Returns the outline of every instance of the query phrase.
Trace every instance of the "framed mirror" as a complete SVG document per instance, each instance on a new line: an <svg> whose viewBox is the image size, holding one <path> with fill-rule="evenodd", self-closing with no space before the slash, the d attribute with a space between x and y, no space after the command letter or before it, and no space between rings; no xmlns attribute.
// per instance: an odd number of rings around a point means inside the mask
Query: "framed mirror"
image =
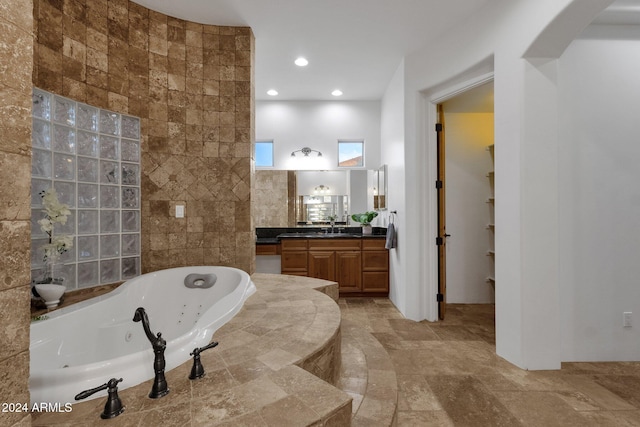
<svg viewBox="0 0 640 427"><path fill-rule="evenodd" d="M387 208L386 196L388 191L387 186L387 164L381 166L376 172L377 187L374 193L374 210L386 210Z"/></svg>

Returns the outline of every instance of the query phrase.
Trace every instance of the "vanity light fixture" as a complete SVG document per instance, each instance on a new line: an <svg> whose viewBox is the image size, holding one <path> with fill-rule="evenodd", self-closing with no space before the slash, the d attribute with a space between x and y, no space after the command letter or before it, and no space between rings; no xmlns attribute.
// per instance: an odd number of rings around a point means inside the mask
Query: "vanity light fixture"
<svg viewBox="0 0 640 427"><path fill-rule="evenodd" d="M276 96L278 95L278 91L274 89L271 89L267 91L267 94L271 96Z"/></svg>
<svg viewBox="0 0 640 427"><path fill-rule="evenodd" d="M297 157L295 153L301 153L305 156L303 157L308 157L312 153L317 153L316 157L322 157L322 153L318 150L314 150L308 147L303 147L302 149L294 151L291 153L291 157Z"/></svg>
<svg viewBox="0 0 640 427"><path fill-rule="evenodd" d="M302 57L298 57L294 62L296 66L302 67L307 66L309 62L308 61L306 58Z"/></svg>
<svg viewBox="0 0 640 427"><path fill-rule="evenodd" d="M338 97L343 95L343 92L341 91L342 90L336 89L330 93L333 94L331 95Z"/></svg>
<svg viewBox="0 0 640 427"><path fill-rule="evenodd" d="M314 188L314 194L329 194L330 190L331 189L327 186L323 185L320 185Z"/></svg>

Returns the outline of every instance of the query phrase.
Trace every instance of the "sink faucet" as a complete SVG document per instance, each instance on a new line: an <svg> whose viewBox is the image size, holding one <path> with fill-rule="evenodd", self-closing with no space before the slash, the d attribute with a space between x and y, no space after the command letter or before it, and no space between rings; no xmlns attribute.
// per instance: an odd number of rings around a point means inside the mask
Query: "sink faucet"
<svg viewBox="0 0 640 427"><path fill-rule="evenodd" d="M153 385L149 397L152 398L158 398L164 396L169 393L167 382L165 378L164 371L166 363L164 355L164 352L166 348L166 340L162 338L160 331L155 336L150 329L148 317L144 308L140 307L136 309L133 321L138 322L142 321L144 331L152 346L154 353L154 368L155 376Z"/></svg>

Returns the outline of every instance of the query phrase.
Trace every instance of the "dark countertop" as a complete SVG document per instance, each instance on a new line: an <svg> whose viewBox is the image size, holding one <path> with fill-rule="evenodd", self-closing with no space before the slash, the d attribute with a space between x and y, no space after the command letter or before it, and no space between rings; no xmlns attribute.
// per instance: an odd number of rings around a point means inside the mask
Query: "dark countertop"
<svg viewBox="0 0 640 427"><path fill-rule="evenodd" d="M336 228L333 233L329 232L328 227L302 227L280 228L256 228L256 244L279 244L281 239L291 238L296 239L334 239L363 238L367 239L374 238L385 238L386 234L386 228L382 227L373 227L373 233L370 235L363 235L361 227L344 227Z"/></svg>

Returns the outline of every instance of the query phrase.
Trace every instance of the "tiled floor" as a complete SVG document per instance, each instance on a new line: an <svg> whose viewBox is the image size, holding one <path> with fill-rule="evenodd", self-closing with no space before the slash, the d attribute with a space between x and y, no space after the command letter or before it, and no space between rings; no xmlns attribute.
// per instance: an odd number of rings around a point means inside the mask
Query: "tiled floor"
<svg viewBox="0 0 640 427"><path fill-rule="evenodd" d="M387 299L362 298L339 299L344 328L343 348L352 345L348 327L359 328L367 331L381 343L389 355L397 380L397 426L416 426L640 426L640 363L565 363L558 371L527 371L519 369L495 354L494 309L492 305L449 305L446 321L435 323L423 322L417 323L404 319ZM364 390L365 400L371 386L366 384L354 384ZM354 412L359 402L356 394L351 393L354 398Z"/></svg>

